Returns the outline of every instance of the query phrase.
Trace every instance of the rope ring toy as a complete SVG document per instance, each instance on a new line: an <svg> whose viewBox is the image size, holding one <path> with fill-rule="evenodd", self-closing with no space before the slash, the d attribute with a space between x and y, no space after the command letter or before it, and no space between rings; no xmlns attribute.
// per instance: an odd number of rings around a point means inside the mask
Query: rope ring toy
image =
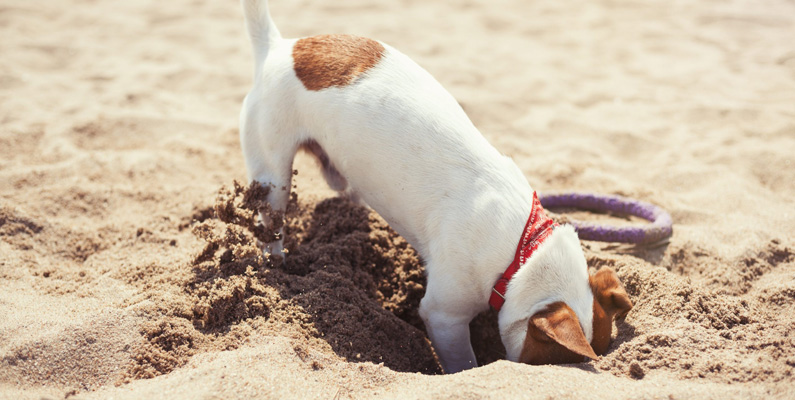
<svg viewBox="0 0 795 400"><path fill-rule="evenodd" d="M647 245L659 242L665 243L672 234L672 219L669 213L653 204L620 196L573 192L558 194L539 194L539 199L543 207L547 208L564 207L571 207L581 209L610 212L630 215L642 218L652 223L641 226L612 226L575 220L569 222L576 230L580 239L585 240L639 244Z"/></svg>

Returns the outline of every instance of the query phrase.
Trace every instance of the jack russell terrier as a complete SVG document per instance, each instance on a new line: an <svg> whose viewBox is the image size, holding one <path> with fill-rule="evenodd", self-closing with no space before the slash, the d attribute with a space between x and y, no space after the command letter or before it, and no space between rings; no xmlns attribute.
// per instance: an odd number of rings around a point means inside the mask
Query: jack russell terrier
<svg viewBox="0 0 795 400"><path fill-rule="evenodd" d="M254 84L243 103L240 122L241 143L250 179L282 189L270 191L267 200L273 210L284 211L288 201L294 156L300 148L316 156L329 186L369 205L415 248L426 262L427 288L418 310L444 370L452 373L478 366L470 341L469 322L490 305L499 311L499 330L509 360L532 364L575 363L604 354L609 346L613 318L625 315L633 305L613 270L605 267L589 277L586 261L575 230L568 225L559 226L546 216L535 193L516 164L493 147L476 128L454 98L431 75L401 52L379 41L348 35L323 35L297 39L283 39L269 15L267 0L241 0L255 58ZM271 254L283 254L282 239L263 245Z"/></svg>

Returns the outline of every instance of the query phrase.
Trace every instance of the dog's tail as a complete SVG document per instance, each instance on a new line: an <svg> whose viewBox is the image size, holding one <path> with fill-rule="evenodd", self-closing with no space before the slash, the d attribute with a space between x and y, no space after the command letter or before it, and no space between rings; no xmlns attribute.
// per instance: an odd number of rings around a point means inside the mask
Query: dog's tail
<svg viewBox="0 0 795 400"><path fill-rule="evenodd" d="M270 46L275 41L281 38L281 35L270 16L267 0L241 0L242 7L244 12L246 25L252 44L255 60L255 65L259 66L267 57Z"/></svg>

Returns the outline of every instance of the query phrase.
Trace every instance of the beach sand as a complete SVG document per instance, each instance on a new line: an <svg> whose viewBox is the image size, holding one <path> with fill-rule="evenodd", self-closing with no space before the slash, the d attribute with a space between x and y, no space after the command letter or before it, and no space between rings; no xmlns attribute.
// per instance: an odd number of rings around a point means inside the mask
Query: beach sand
<svg viewBox="0 0 795 400"><path fill-rule="evenodd" d="M672 213L675 232L668 245L652 249L583 241L589 268L614 267L635 305L625 320L616 322L612 346L601 359L576 365L530 366L505 361L493 313L482 314L472 324L473 343L483 368L443 376L416 312L425 284L421 259L375 212L340 198L326 187L313 161L304 154L295 159L294 196L286 221L288 261L267 258L253 244L251 203L237 131L239 108L252 80L252 57L238 1L124 1L100 0L45 2L4 0L0 2L0 262L0 398L130 398L586 398L795 398L795 46L795 3L781 0L715 2L470 0L457 2L361 0L339 2L273 0L270 10L284 37L345 32L379 39L403 51L434 75L456 98L489 142L517 162L533 187L542 192L586 191L622 195L657 204ZM619 215L560 214L618 224L638 224Z"/></svg>

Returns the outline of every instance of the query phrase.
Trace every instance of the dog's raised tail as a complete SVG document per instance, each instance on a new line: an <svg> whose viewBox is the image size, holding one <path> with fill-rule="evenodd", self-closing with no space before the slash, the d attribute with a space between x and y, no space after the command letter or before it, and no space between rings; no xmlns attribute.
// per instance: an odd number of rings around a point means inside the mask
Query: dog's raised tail
<svg viewBox="0 0 795 400"><path fill-rule="evenodd" d="M281 35L270 16L268 4L268 0L241 0L241 4L244 12L246 26L250 37L255 59L255 65L261 64L267 56L269 48L274 41L280 39Z"/></svg>

